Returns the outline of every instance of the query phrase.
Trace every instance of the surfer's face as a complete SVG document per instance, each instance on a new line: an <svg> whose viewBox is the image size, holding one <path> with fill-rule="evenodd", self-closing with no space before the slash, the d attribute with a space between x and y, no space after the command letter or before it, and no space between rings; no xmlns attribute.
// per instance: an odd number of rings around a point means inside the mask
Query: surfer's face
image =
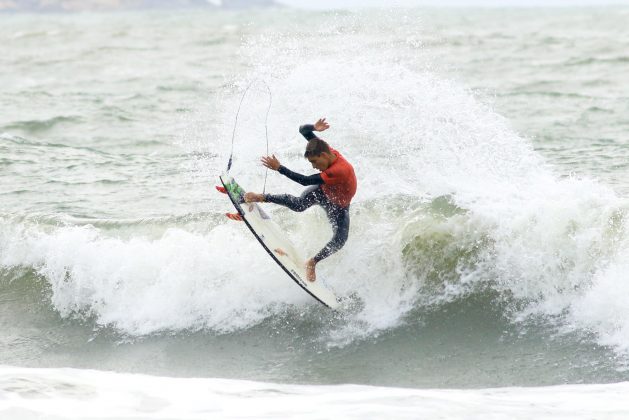
<svg viewBox="0 0 629 420"><path fill-rule="evenodd" d="M329 167L331 163L331 159L328 155L326 152L322 153L318 156L309 156L308 159L310 163L311 163L313 168L317 169L320 171L324 171Z"/></svg>

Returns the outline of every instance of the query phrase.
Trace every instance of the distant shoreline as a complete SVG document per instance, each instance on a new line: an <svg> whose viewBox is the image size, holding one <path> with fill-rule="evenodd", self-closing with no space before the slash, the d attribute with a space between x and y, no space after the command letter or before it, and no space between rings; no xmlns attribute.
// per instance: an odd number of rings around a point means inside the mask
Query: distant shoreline
<svg viewBox="0 0 629 420"><path fill-rule="evenodd" d="M0 0L0 13L18 13L22 12L53 13L102 12L154 10L235 10L253 8L274 8L285 7L274 0L215 0L211 1L203 0L83 0Z"/></svg>

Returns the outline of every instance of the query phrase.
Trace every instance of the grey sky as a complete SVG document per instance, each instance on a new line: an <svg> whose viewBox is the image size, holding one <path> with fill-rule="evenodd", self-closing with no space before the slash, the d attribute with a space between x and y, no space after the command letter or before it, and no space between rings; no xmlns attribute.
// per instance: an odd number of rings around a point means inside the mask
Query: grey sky
<svg viewBox="0 0 629 420"><path fill-rule="evenodd" d="M295 7L311 9L349 8L372 7L385 7L400 6L404 7L419 6L480 6L503 7L551 6L555 7L562 6L585 6L608 5L629 5L629 0L388 0L290 0L277 0L278 2Z"/></svg>

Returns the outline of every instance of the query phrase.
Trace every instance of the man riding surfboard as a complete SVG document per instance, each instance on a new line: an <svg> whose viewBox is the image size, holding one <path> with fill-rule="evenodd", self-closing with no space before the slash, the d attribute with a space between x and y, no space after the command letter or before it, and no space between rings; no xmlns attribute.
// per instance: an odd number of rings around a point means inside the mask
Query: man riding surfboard
<svg viewBox="0 0 629 420"><path fill-rule="evenodd" d="M244 195L245 202L269 202L284 206L294 211L301 212L316 204L324 209L333 229L333 237L315 256L306 262L306 270L307 280L312 282L316 280L315 266L320 261L336 252L343 247L348 237L350 221L349 210L350 203L357 190L357 182L353 167L339 152L329 146L326 142L315 135L314 131L321 132L327 130L330 126L322 117L314 124L302 125L299 130L308 142L304 156L319 173L308 176L296 173L281 165L275 155L262 157L261 161L264 166L275 171L304 186L310 186L298 197L286 194L260 194L249 192Z"/></svg>

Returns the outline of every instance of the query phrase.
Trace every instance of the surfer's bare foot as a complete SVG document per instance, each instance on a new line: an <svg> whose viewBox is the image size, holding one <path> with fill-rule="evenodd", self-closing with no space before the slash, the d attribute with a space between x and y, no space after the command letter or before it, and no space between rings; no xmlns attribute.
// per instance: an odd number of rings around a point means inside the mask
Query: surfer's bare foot
<svg viewBox="0 0 629 420"><path fill-rule="evenodd" d="M315 268L316 262L313 260L315 259L311 259L307 261L305 266L306 270L306 277L308 281L313 282L316 280L316 275Z"/></svg>
<svg viewBox="0 0 629 420"><path fill-rule="evenodd" d="M249 203L254 202L264 202L264 195L251 192L247 192L246 194L245 192L244 198L245 202Z"/></svg>

